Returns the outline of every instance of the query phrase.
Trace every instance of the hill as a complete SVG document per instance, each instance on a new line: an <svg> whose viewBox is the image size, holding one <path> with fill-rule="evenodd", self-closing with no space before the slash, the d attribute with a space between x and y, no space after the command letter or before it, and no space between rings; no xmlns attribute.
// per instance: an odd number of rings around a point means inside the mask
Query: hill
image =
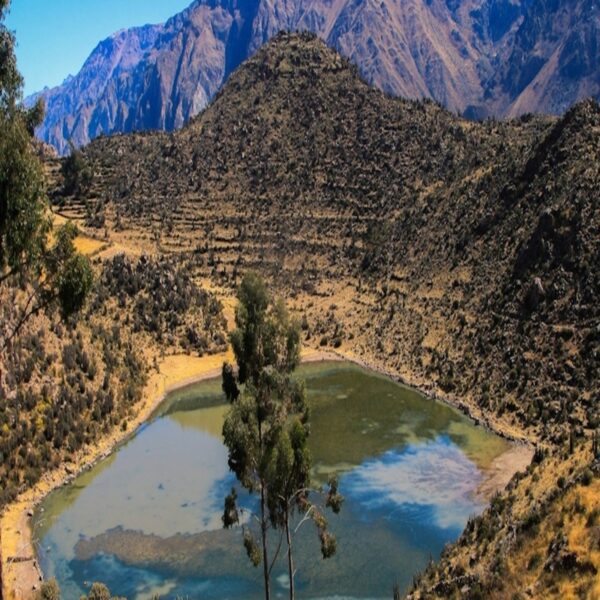
<svg viewBox="0 0 600 600"><path fill-rule="evenodd" d="M102 137L85 149L84 156L95 172L94 184L86 201L88 222L103 221L110 229L128 227L132 236L153 234L163 250L218 257L220 270L229 278L244 263L276 274L288 269L285 286L299 293L311 277L324 283L333 276L350 277L378 289L377 311L388 316L388 326L371 335L391 361L441 383L448 393L472 394L478 405L499 412L525 426L534 425L542 397L570 398L576 394L575 410L551 403L547 423L562 424L565 412L572 424L587 425L595 408L582 403L582 388L593 397L595 369L588 365L594 356L599 282L594 260L598 254L597 211L592 196L599 177L598 137L600 110L593 101L577 105L560 120L540 119L474 124L456 117L434 104L396 100L368 87L345 61L315 38L281 35L235 73L211 106L179 133ZM83 205L67 200L71 213L83 215Z"/></svg>
<svg viewBox="0 0 600 600"><path fill-rule="evenodd" d="M55 146L61 154L67 153L69 140L80 146L100 135L145 130L175 130L200 112L229 78L231 73L279 31L311 31L358 66L363 78L387 93L412 99L431 98L453 111L476 117L518 115L528 112L562 114L575 102L589 96L599 97L598 71L599 21L595 0L462 0L421 0L395 1L313 0L237 2L230 0L195 0L189 8L160 25L145 26L119 32L98 44L79 73L55 88L41 92L47 106L46 119L38 133L43 140Z"/></svg>
<svg viewBox="0 0 600 600"><path fill-rule="evenodd" d="M99 138L83 150L82 159L94 176L87 193L66 196L59 176L53 194L61 211L116 242L148 247L186 262L194 276L231 290L243 269L259 269L290 302L302 320L305 344L333 348L445 399L501 433L537 445L536 461L525 475L517 476L503 495L416 584L415 596L511 597L531 586L531 595L591 594L600 561L596 545L597 453L591 452L591 438L600 423L600 302L600 222L596 194L600 180L600 107L593 100L578 104L560 118L525 117L515 121L473 123L453 115L435 103L395 99L369 87L350 64L314 36L280 34L235 72L207 109L175 134L151 133Z"/></svg>

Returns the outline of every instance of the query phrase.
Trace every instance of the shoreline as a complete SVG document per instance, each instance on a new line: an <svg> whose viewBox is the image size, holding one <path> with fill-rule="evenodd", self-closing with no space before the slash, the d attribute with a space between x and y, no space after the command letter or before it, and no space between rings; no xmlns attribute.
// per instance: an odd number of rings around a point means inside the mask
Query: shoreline
<svg viewBox="0 0 600 600"><path fill-rule="evenodd" d="M53 491L69 483L78 476L109 456L118 446L135 436L139 428L148 421L170 393L206 380L220 377L223 360L233 361L231 350L223 353L198 357L180 354L168 356L161 362L158 372L151 372L135 416L125 431L117 427L93 444L78 451L71 461L62 464L55 470L45 473L35 486L19 495L16 500L6 506L0 516L0 567L1 597L5 600L33 600L43 580L34 548L35 541L32 534L31 521L35 508ZM302 362L345 360L332 353L303 349Z"/></svg>
<svg viewBox="0 0 600 600"><path fill-rule="evenodd" d="M220 376L222 362L226 360L233 361L233 356L231 350L222 353L197 357L180 354L166 357L159 366L159 371L150 373L138 411L125 432L116 427L111 433L78 452L71 461L44 475L34 487L24 492L0 514L0 576L2 599L7 600L33 600L43 580L34 547L35 541L32 534L31 521L35 508L52 492L63 485L67 485L78 476L109 456L120 445L136 435L137 431L152 417L169 393ZM527 466L533 454L532 445L522 438L514 437L500 427L495 428L489 423L474 416L466 404L458 405L421 386L412 384L397 374L349 353L304 347L300 358L302 363L347 361L385 376L400 384L415 389L428 398L441 402L462 412L479 425L510 441L512 445L507 451L495 458L476 492L487 503L495 491L504 488L515 472Z"/></svg>
<svg viewBox="0 0 600 600"><path fill-rule="evenodd" d="M198 382L220 376L222 361L232 359L228 352L200 357L192 357L185 355L174 355L166 357L161 364L158 372L151 372L135 416L125 431L117 428L93 444L77 452L72 460L45 474L34 487L24 492L13 502L6 506L0 517L0 571L2 586L2 599L7 600L29 600L35 597L43 578L37 560L31 526L31 518L36 507L54 490L69 483L76 477L107 457L121 444L136 435L137 431L153 414L169 393Z"/></svg>

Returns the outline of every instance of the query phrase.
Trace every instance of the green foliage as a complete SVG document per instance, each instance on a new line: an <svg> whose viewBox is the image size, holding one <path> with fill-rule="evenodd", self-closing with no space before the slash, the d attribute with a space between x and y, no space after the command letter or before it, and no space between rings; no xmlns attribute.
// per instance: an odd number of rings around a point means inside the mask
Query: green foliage
<svg viewBox="0 0 600 600"><path fill-rule="evenodd" d="M319 532L319 536L321 543L321 551L323 559L326 559L334 556L337 550L337 540L326 528L322 528Z"/></svg>
<svg viewBox="0 0 600 600"><path fill-rule="evenodd" d="M64 159L61 168L61 172L64 179L64 193L76 195L89 191L93 178L93 172L85 160L80 150L76 149L72 143L70 143L70 155Z"/></svg>
<svg viewBox="0 0 600 600"><path fill-rule="evenodd" d="M16 271L26 266L36 265L43 255L44 244L49 225L45 212L46 204L41 164L32 151L31 140L32 125L41 120L43 111L38 103L30 112L20 106L22 94L22 79L17 69L14 51L15 39L3 23L8 5L8 1L4 0L0 6L0 274L7 268L11 271Z"/></svg>
<svg viewBox="0 0 600 600"><path fill-rule="evenodd" d="M94 583L91 588L89 593L87 596L87 600L110 600L111 597L109 589L103 584L99 583Z"/></svg>
<svg viewBox="0 0 600 600"><path fill-rule="evenodd" d="M251 561L256 566L263 562L266 598L270 593L269 577L273 564L268 564L267 527L285 530L287 542L290 585L290 598L294 596L294 572L292 552L291 518L297 510L305 515L310 512L317 526L323 557L328 558L336 552L336 540L328 531L325 519L309 499L311 461L307 443L309 434L309 412L304 385L292 379L290 375L299 362L300 352L299 324L291 321L284 303L272 301L261 278L252 272L244 277L238 293L239 305L236 311L236 329L230 336L238 368L237 376L232 366L224 363L222 373L222 387L231 405L223 426L223 438L229 452L229 466L239 481L250 493L260 493L260 514L262 555L248 526L243 528L244 545ZM228 528L239 522L235 490L225 498L223 525ZM342 500L335 481L325 504L338 513Z"/></svg>
<svg viewBox="0 0 600 600"><path fill-rule="evenodd" d="M243 535L243 543L247 553L248 557L254 566L258 567L261 561L261 556L260 549L255 540L251 532L248 528L244 528Z"/></svg>
<svg viewBox="0 0 600 600"><path fill-rule="evenodd" d="M43 104L38 101L30 111L22 107L22 79L17 70L14 52L15 39L3 24L8 4L3 1L0 5L0 284L12 277L19 277L21 284L29 282L33 291L14 327L4 337L2 349L16 336L24 322L35 313L48 307L54 300L58 299L65 315L71 314L81 307L91 286L92 273L88 261L76 253L72 243L74 232L66 228L58 234L56 243L52 249L47 249L47 240L51 225L41 162L34 152L33 130L43 117Z"/></svg>
<svg viewBox="0 0 600 600"><path fill-rule="evenodd" d="M43 256L46 237L49 230L49 222L46 212L47 203L44 192L44 183L41 164L33 152L30 129L32 120L39 118L16 105L20 97L20 87L14 87L16 81L20 84L20 80L6 66L0 70L0 271L7 269L11 272L36 267ZM11 49L14 40L0 23L0 57Z"/></svg>
<svg viewBox="0 0 600 600"><path fill-rule="evenodd" d="M222 369L222 388L225 395L232 402L236 400L239 396L239 389L237 385L235 374L233 367L229 362L224 362Z"/></svg>
<svg viewBox="0 0 600 600"><path fill-rule="evenodd" d="M308 510L308 489L310 485L310 475L311 459L307 444L309 433L308 410L305 400L304 389L299 386L294 392L296 397L286 421L279 426L273 450L270 454L267 469L267 478L269 487L268 504L270 519L274 526L288 528L290 523L290 519L295 509L305 512Z"/></svg>
<svg viewBox="0 0 600 600"><path fill-rule="evenodd" d="M93 274L89 260L81 254L76 253L66 262L65 267L62 272L58 284L58 295L61 308L64 316L69 316L81 308L93 285Z"/></svg>
<svg viewBox="0 0 600 600"><path fill-rule="evenodd" d="M51 296L56 293L63 315L67 317L81 309L92 288L93 282L93 273L89 259L76 252L73 242L77 235L78 231L77 227L70 222L56 229L55 242L45 260L50 289L47 293Z"/></svg>
<svg viewBox="0 0 600 600"><path fill-rule="evenodd" d="M273 303L270 298L264 282L258 274L250 272L245 276L238 291L239 304L236 313L236 329L232 332L230 339L238 367L238 379L241 385L248 381L256 387L265 369L270 367L282 373L291 373L299 363L300 351L300 337L299 328L296 323L291 323L284 303L280 301Z"/></svg>
<svg viewBox="0 0 600 600"><path fill-rule="evenodd" d="M331 508L335 515L340 512L342 505L344 501L344 497L339 493L338 486L338 479L334 477L329 480L329 488L326 501L326 507Z"/></svg>
<svg viewBox="0 0 600 600"><path fill-rule="evenodd" d="M225 499L224 513L222 518L223 524L225 528L229 528L239 523L239 514L237 508L236 502L237 498L237 493L234 487L231 492Z"/></svg>
<svg viewBox="0 0 600 600"><path fill-rule="evenodd" d="M116 597L111 596L109 588L105 585L101 583L93 583L87 596L82 596L80 600L125 600L124 598Z"/></svg>

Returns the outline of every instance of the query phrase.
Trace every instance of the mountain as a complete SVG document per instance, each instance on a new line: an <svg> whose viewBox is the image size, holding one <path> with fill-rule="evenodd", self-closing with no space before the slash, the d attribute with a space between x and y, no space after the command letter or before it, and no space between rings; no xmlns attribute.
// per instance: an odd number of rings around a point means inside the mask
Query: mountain
<svg viewBox="0 0 600 600"><path fill-rule="evenodd" d="M157 129L171 131L180 127L207 105L235 68L280 30L312 31L358 66L363 77L387 93L408 98L432 98L450 110L474 117L517 115L531 111L560 114L579 98L600 95L599 39L600 18L596 0L254 0L250 3L236 0L196 0L191 6L162 25L141 27L119 32L97 45L80 72L57 87L41 93L47 103L47 116L37 135L63 153L68 152L68 140L80 147L101 134Z"/></svg>
<svg viewBox="0 0 600 600"><path fill-rule="evenodd" d="M279 35L234 73L206 110L176 133L142 133L99 138L86 147L83 154L95 176L91 190L81 198L61 198L67 213L84 218L88 224L129 231L129 235L158 240L163 251L219 255L219 269L229 278L239 264L269 272L298 292L307 278L343 280L347 276L384 282L388 290L376 306L370 323L393 314L385 327L354 332L355 338L384 359L461 398L470 397L477 410L496 413L541 437L560 435L564 418L583 426L597 418L598 405L585 403L582 388L596 394L598 369L587 362L599 343L592 325L599 317L600 278L594 266L600 248L596 229L600 218L593 194L600 180L600 107L593 101L579 103L562 118L525 117L516 121L472 123L428 101L408 101L389 97L360 80L350 64L318 40L307 35ZM545 406L545 427L534 418L547 396L558 399ZM559 398L575 398L568 413ZM216 267L212 259L202 268Z"/></svg>
<svg viewBox="0 0 600 600"><path fill-rule="evenodd" d="M597 500L600 489L600 453L589 439L600 423L600 235L600 208L596 199L600 180L600 105L591 100L578 103L560 118L528 115L511 121L469 122L432 102L397 99L367 85L347 60L313 36L279 34L236 70L205 111L175 133L149 132L98 138L82 150L81 159L95 175L90 188L82 194L67 196L59 177L54 184L54 203L109 245L171 255L197 279L233 293L241 272L254 269L266 276L272 289L288 299L294 315L301 319L305 345L335 349L453 403L498 432L536 444L535 462L494 499L484 515L470 521L462 537L422 577L416 576L412 598L593 597L598 592L599 538Z"/></svg>
<svg viewBox="0 0 600 600"><path fill-rule="evenodd" d="M511 117L528 112L542 112L562 114L576 101L588 97L600 98L600 6L596 0L584 0L565 2L558 0L540 0L531 5L522 24L519 28L502 67L498 71L498 84L495 92L498 108L502 107L504 102L508 102L508 108L504 112Z"/></svg>

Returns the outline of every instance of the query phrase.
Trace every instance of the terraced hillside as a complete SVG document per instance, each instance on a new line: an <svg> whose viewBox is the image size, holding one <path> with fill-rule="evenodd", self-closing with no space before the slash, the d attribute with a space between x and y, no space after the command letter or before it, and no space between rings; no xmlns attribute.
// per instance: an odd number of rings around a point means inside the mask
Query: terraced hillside
<svg viewBox="0 0 600 600"><path fill-rule="evenodd" d="M232 285L239 270L253 267L269 272L286 292L308 297L325 290L332 281L348 281L350 297L365 298L360 321L374 330L356 331L353 347L374 353L395 369L406 370L433 383L446 394L454 394L542 436L542 420L557 435L563 424L585 426L596 423L598 344L595 326L599 286L596 188L599 176L600 109L594 102L581 103L560 120L531 118L518 121L475 124L461 120L433 104L394 100L366 86L339 56L312 37L281 36L236 73L214 103L180 133L103 137L85 149L85 158L94 170L94 180L87 197L62 199L64 213L79 216L146 245L194 256L199 274L219 276ZM327 329L312 322L314 333L327 337Z"/></svg>
<svg viewBox="0 0 600 600"><path fill-rule="evenodd" d="M170 253L189 260L197 278L212 278L215 285L233 287L240 272L252 267L266 273L301 315L307 344L340 349L466 408L476 417L508 435L539 443L556 457L570 444L582 470L591 464L589 438L600 423L600 219L597 196L600 182L600 106L592 101L577 105L561 119L525 117L517 121L470 123L432 104L396 100L368 87L342 58L308 35L280 35L231 76L229 82L206 111L177 134L140 134L97 139L83 151L83 161L94 174L88 190L74 197L63 194L60 178L55 181L55 202L66 215L73 216L110 242ZM565 461L553 458L539 465L545 481L555 480ZM499 581L479 578L469 593L493 593ZM545 538L535 533L523 543L546 556ZM480 557L482 539L467 537L464 544ZM516 506L527 490L519 484L506 506ZM562 507L556 494L540 520ZM600 562L594 553L585 577L592 578ZM501 540L500 529L490 529L490 539ZM461 568L475 572L479 559Z"/></svg>

